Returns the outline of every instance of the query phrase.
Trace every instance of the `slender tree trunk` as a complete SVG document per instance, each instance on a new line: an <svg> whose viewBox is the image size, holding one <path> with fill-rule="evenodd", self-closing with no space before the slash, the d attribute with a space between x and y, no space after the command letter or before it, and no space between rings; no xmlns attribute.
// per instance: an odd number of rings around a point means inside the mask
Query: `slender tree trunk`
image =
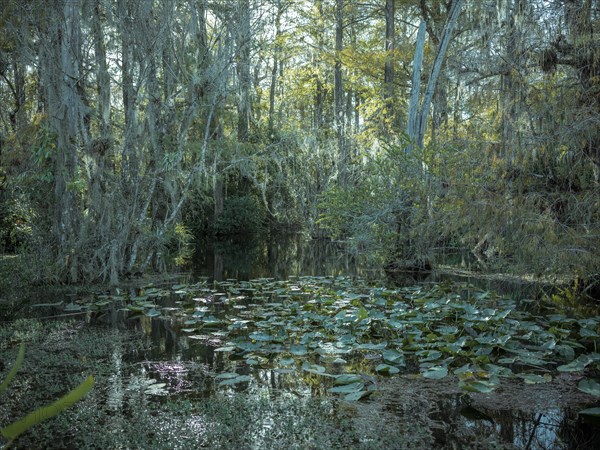
<svg viewBox="0 0 600 450"><path fill-rule="evenodd" d="M423 148L425 134L427 127L427 119L433 96L442 67L446 52L448 46L461 11L463 0L454 0L449 13L436 54L425 92L419 109L418 103L420 84L419 80L422 61L422 56L424 45L424 32L425 24L422 20L419 30L417 41L417 48L413 65L413 84L411 94L409 109L408 134L412 145L408 147L410 152L413 148L413 144L419 148Z"/></svg>
<svg viewBox="0 0 600 450"><path fill-rule="evenodd" d="M520 82L520 77L519 73L523 65L524 39L523 21L525 10L525 0L509 0L504 4L505 10L500 12L499 16L504 18L508 26L505 41L505 49L504 66L502 71L499 101L503 157L505 158L509 166L514 163L516 152L520 146L519 131L518 127L520 106L522 99L522 91L523 87Z"/></svg>
<svg viewBox="0 0 600 450"><path fill-rule="evenodd" d="M55 213L53 230L58 243L59 253L69 273L70 282L78 282L78 238L77 229L79 217L77 193L70 185L75 180L78 162L77 147L78 137L82 135L78 127L81 123L82 103L79 97L76 83L80 75L79 71L78 50L80 44L79 3L66 1L59 8L55 8L50 16L50 26L49 30L52 41L47 44L52 51L44 61L47 66L43 69L47 76L49 117L51 125L56 133L58 154L55 163L54 191L55 199Z"/></svg>
<svg viewBox="0 0 600 450"><path fill-rule="evenodd" d="M341 54L343 49L344 13L345 0L336 0L335 16L336 20L335 48L336 52L336 60L334 68L334 114L339 156L339 164L338 169L340 186L347 185L348 179L349 157L346 143L345 128L345 122L344 118L345 112L343 82Z"/></svg>
<svg viewBox="0 0 600 450"><path fill-rule="evenodd" d="M414 147L417 143L419 130L419 102L421 86L421 74L424 51L426 25L424 19L420 23L417 35L416 46L413 61L413 72L411 89L411 93L409 101L409 111L407 125L407 135L410 141L407 149L407 153L412 153Z"/></svg>
<svg viewBox="0 0 600 450"><path fill-rule="evenodd" d="M111 109L111 91L110 78L106 56L106 49L102 24L102 4L101 0L96 0L94 7L94 17L92 23L92 28L94 39L94 49L96 64L96 73L98 100L97 99L98 115L100 122L100 136L104 139L110 138L110 125L111 119L110 115Z"/></svg>
<svg viewBox="0 0 600 450"><path fill-rule="evenodd" d="M277 83L278 66L281 55L281 45L278 43L281 35L281 21L283 10L281 0L277 0L276 3L277 8L275 22L275 43L276 41L273 57L273 66L271 71L271 75L269 95L269 109L268 128L270 136L274 136L274 126L275 104L275 98Z"/></svg>
<svg viewBox="0 0 600 450"><path fill-rule="evenodd" d="M249 0L238 0L237 23L237 38L236 47L237 59L238 93L238 125L237 129L238 135L238 140L241 142L247 141L249 134L249 127L251 115L251 106L250 91L251 87L250 64L251 33L250 14L250 7Z"/></svg>
<svg viewBox="0 0 600 450"><path fill-rule="evenodd" d="M395 49L396 45L395 40L395 0L386 0L384 9L385 13L385 44L386 58L384 70L384 93L385 115L387 120L393 123L388 125L396 124L396 116L394 100L395 88L394 84L395 72Z"/></svg>

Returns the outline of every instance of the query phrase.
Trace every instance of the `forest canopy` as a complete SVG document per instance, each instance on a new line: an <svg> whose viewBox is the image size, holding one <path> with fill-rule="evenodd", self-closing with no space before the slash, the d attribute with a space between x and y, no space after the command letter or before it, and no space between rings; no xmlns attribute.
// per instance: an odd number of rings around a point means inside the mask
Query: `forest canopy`
<svg viewBox="0 0 600 450"><path fill-rule="evenodd" d="M484 267L539 275L600 273L600 28L600 4L595 0L288 0L3 0L0 18L0 248L20 255L36 281L117 281L127 272L166 268L169 253L187 246L194 236L302 230L312 236L346 240L378 265L421 266L429 264L438 248L472 249Z"/></svg>

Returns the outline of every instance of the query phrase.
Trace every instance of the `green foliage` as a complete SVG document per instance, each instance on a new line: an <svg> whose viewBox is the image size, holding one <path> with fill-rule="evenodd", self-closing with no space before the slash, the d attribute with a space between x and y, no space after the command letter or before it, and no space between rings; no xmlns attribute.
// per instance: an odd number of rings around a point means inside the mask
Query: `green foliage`
<svg viewBox="0 0 600 450"><path fill-rule="evenodd" d="M350 239L355 250L384 263L397 259L403 259L408 264L427 259L433 242L430 238L431 229L427 215L426 180L420 169L424 156L418 154L406 155L404 151L406 140L393 144L388 144L384 149L362 155L363 162L355 168L356 174L348 187L333 186L321 196L319 205L321 212L319 223L335 238Z"/></svg>
<svg viewBox="0 0 600 450"><path fill-rule="evenodd" d="M253 195L238 195L225 199L224 204L224 210L222 216L214 223L213 228L214 233L221 235L242 234L250 234L259 232L264 228L265 214L264 207Z"/></svg>

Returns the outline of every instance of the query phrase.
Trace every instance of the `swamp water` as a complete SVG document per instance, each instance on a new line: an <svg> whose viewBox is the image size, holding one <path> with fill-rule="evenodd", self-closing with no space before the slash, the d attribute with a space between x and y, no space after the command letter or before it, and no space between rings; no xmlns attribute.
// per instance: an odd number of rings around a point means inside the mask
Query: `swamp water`
<svg viewBox="0 0 600 450"><path fill-rule="evenodd" d="M158 280L143 278L112 292L60 295L36 293L28 303L22 298L0 330L0 376L3 380L16 357L19 342L27 343L25 361L6 394L0 399L0 426L58 398L93 373L97 383L84 399L56 417L36 426L16 440L14 448L399 448L600 448L597 419L600 389L597 381L600 356L597 352L599 318L575 314L517 294L499 294L466 281L438 281L398 287L375 281L379 275L365 270L333 246L314 243L305 246L296 241L288 245L221 246L200 256L191 274Z"/></svg>

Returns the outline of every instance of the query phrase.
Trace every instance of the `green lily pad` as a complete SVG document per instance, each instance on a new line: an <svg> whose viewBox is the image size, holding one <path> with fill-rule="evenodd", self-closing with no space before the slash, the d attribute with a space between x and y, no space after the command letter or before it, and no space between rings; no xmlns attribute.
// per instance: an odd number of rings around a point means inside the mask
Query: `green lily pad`
<svg viewBox="0 0 600 450"><path fill-rule="evenodd" d="M422 376L429 379L440 379L445 378L448 374L448 368L444 366L435 366L427 369L426 371L422 372Z"/></svg>
<svg viewBox="0 0 600 450"><path fill-rule="evenodd" d="M522 373L524 374L519 374L517 375L518 377L523 379L526 384L536 384L547 383L553 380L550 374L539 375L537 374L532 374Z"/></svg>
<svg viewBox="0 0 600 450"><path fill-rule="evenodd" d="M488 393L492 392L497 386L496 384L487 381L479 380L473 381L463 381L459 382L459 387L464 390L471 392Z"/></svg>
<svg viewBox="0 0 600 450"><path fill-rule="evenodd" d="M596 380L590 379L582 379L578 384L578 389L581 391L594 396L600 397L600 384L595 381Z"/></svg>
<svg viewBox="0 0 600 450"><path fill-rule="evenodd" d="M214 351L217 352L230 352L234 351L236 347L234 346L223 346L225 347L220 347L215 349Z"/></svg>
<svg viewBox="0 0 600 450"><path fill-rule="evenodd" d="M343 374L335 376L335 379L334 384L339 385L343 385L355 383L360 382L364 379L358 375L354 374Z"/></svg>
<svg viewBox="0 0 600 450"><path fill-rule="evenodd" d="M376 372L390 374L396 374L400 371L397 367L386 364L379 364L375 369Z"/></svg>
<svg viewBox="0 0 600 450"><path fill-rule="evenodd" d="M244 382L248 382L253 380L253 377L248 375L240 375L233 378L229 378L224 380L219 383L219 386L232 385Z"/></svg>
<svg viewBox="0 0 600 450"><path fill-rule="evenodd" d="M366 396L371 395L372 391L366 391L362 390L364 391L358 391L350 393L344 396L344 400L351 402L360 400L362 398Z"/></svg>
<svg viewBox="0 0 600 450"><path fill-rule="evenodd" d="M363 382L354 382L356 383L352 383L333 387L328 389L327 391L331 393L343 393L345 394L357 392L363 390L365 386Z"/></svg>
<svg viewBox="0 0 600 450"><path fill-rule="evenodd" d="M305 356L308 352L307 347L303 345L292 345L289 350L291 354L298 356Z"/></svg>

